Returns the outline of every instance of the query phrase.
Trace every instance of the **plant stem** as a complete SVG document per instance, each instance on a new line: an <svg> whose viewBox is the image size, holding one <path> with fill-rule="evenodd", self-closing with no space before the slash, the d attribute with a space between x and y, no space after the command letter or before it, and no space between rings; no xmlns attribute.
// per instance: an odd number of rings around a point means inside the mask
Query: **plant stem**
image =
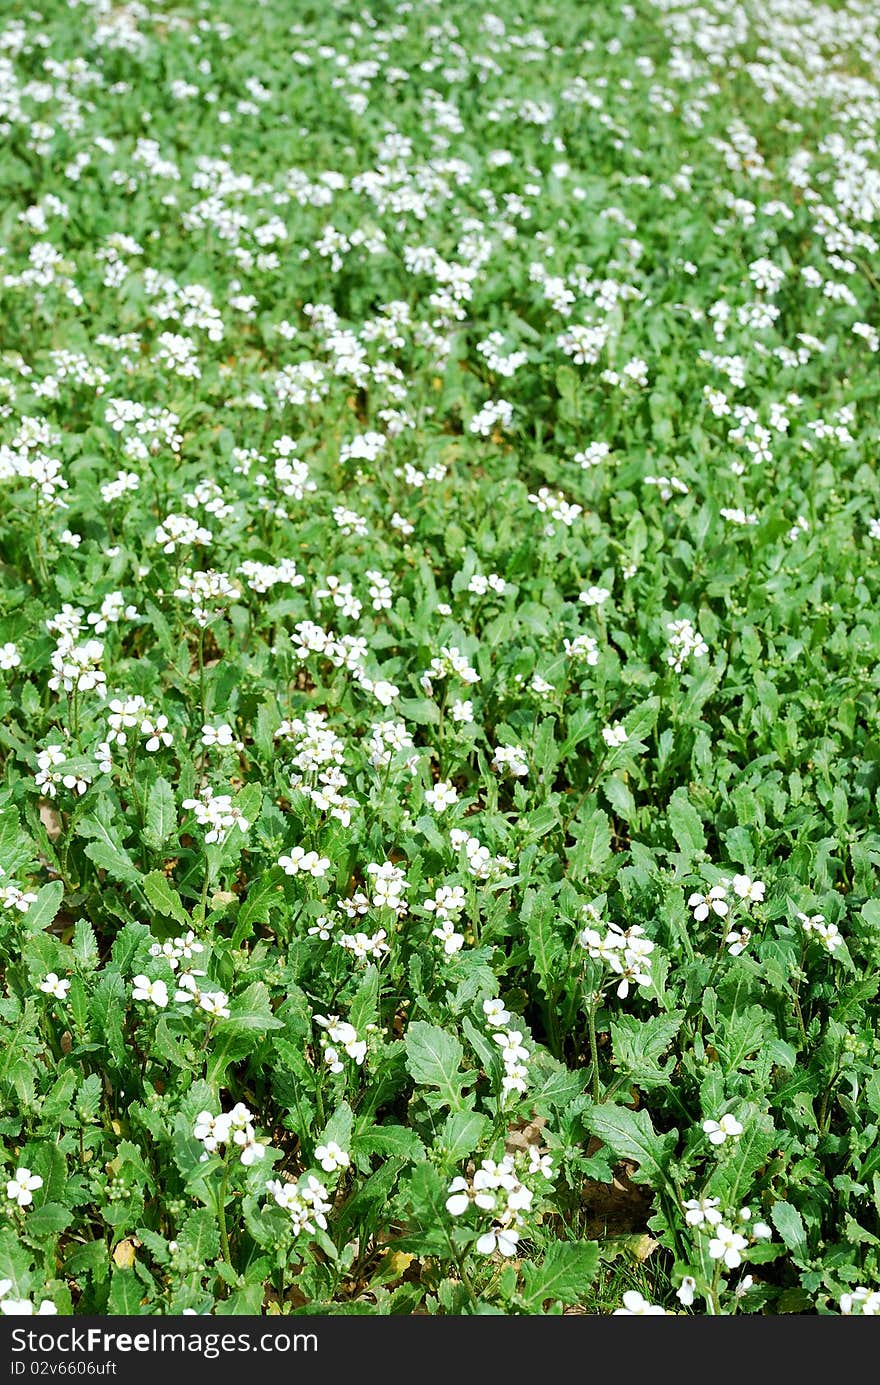
<svg viewBox="0 0 880 1385"><path fill-rule="evenodd" d="M228 1235L225 1212L225 1201L227 1188L228 1168L224 1162L218 1197L218 1217L221 1247L223 1257L227 1264L231 1263Z"/></svg>
<svg viewBox="0 0 880 1385"><path fill-rule="evenodd" d="M588 1019L590 1050L592 1067L591 1078L592 1099L597 1105L601 1100L601 1091L599 1079L597 1036L595 1023L596 999L594 995L588 1008Z"/></svg>

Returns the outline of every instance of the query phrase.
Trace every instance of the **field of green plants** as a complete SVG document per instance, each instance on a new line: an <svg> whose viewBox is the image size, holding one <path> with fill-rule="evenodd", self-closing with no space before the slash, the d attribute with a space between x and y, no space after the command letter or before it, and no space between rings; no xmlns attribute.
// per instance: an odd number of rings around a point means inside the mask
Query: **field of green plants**
<svg viewBox="0 0 880 1385"><path fill-rule="evenodd" d="M595 0L398 0L42 0L0 12L0 1149L0 1310L5 1314L880 1314L880 821L880 480L876 466L880 388L880 14L872 0Z"/></svg>

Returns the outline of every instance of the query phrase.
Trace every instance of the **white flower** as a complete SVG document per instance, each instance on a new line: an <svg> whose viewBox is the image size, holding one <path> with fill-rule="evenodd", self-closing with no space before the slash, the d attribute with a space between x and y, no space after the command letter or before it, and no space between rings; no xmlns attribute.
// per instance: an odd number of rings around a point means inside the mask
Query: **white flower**
<svg viewBox="0 0 880 1385"><path fill-rule="evenodd" d="M499 1226L491 1229L478 1238L476 1245L476 1249L479 1254L486 1256L490 1255L497 1250L504 1257L514 1257L519 1239L519 1233L515 1228Z"/></svg>
<svg viewBox="0 0 880 1385"><path fill-rule="evenodd" d="M0 646L0 670L11 670L21 664L21 657L17 646L12 642L7 642Z"/></svg>
<svg viewBox="0 0 880 1385"><path fill-rule="evenodd" d="M160 1008L165 1008L168 1004L169 999L167 986L164 980L160 979L152 981L145 975L138 975L133 978L133 999L147 1001Z"/></svg>
<svg viewBox="0 0 880 1385"><path fill-rule="evenodd" d="M465 1178L458 1176L451 1181L448 1191L450 1195L446 1201L446 1207L452 1216L458 1216L467 1211L471 1201L469 1184Z"/></svg>
<svg viewBox="0 0 880 1385"><path fill-rule="evenodd" d="M722 1216L718 1209L720 1198L703 1198L698 1200L692 1199L684 1202L686 1224L697 1228L705 1223L712 1226L720 1224Z"/></svg>
<svg viewBox="0 0 880 1385"><path fill-rule="evenodd" d="M732 882L734 891L739 898L749 903L756 902L763 902L766 889L764 882L757 880L752 880L748 875L740 874L734 874Z"/></svg>
<svg viewBox="0 0 880 1385"><path fill-rule="evenodd" d="M739 1266L742 1260L741 1252L748 1247L748 1242L743 1236L721 1223L716 1228L714 1238L709 1241L709 1255L714 1260L721 1260L727 1268L733 1269Z"/></svg>
<svg viewBox="0 0 880 1385"><path fill-rule="evenodd" d="M199 1008L210 1016L217 1018L230 1018L231 1013L229 1008L228 997L222 990L212 992L200 991L197 1000ZM179 995L174 999L180 999Z"/></svg>
<svg viewBox="0 0 880 1385"><path fill-rule="evenodd" d="M751 931L746 927L742 927L738 929L733 929L726 935L725 940L730 956L737 956L741 954L748 945L751 937Z"/></svg>
<svg viewBox="0 0 880 1385"><path fill-rule="evenodd" d="M710 911L721 917L725 917L729 911L729 906L726 901L726 886L722 884L714 885L706 894L692 893L688 900L688 907L692 909L695 921L702 922L708 917Z"/></svg>
<svg viewBox="0 0 880 1385"><path fill-rule="evenodd" d="M246 1168L265 1158L266 1146L255 1139L255 1133L252 1127L248 1126L244 1131L236 1131L233 1136L234 1143L241 1147L240 1161Z"/></svg>
<svg viewBox="0 0 880 1385"><path fill-rule="evenodd" d="M696 1285L696 1281L691 1275L684 1275L676 1292L676 1296L684 1307L688 1307L693 1304Z"/></svg>
<svg viewBox="0 0 880 1385"><path fill-rule="evenodd" d="M592 585L580 593L578 597L579 602L589 607L595 607L600 606L605 603L611 594L610 590L600 586Z"/></svg>
<svg viewBox="0 0 880 1385"><path fill-rule="evenodd" d="M710 1143L714 1145L721 1145L729 1138L738 1138L743 1132L743 1127L731 1114L724 1114L718 1122L712 1119L703 1120L702 1129L708 1136Z"/></svg>
<svg viewBox="0 0 880 1385"><path fill-rule="evenodd" d="M629 1290L623 1294L623 1306L614 1311L613 1315L637 1315L641 1316L666 1315L662 1307L650 1304L639 1291Z"/></svg>
<svg viewBox="0 0 880 1385"><path fill-rule="evenodd" d="M305 851L301 846L295 846L288 855L280 856L278 863L288 875L293 876L301 873L310 875L314 878L322 878L330 868L332 863L328 858L319 856L316 851Z"/></svg>
<svg viewBox="0 0 880 1385"><path fill-rule="evenodd" d="M528 773L528 763L524 753L521 748L501 745L495 748L492 763L493 768L500 770L507 769L514 777L525 777Z"/></svg>
<svg viewBox="0 0 880 1385"><path fill-rule="evenodd" d="M621 746L627 742L627 734L625 729L620 722L602 728L602 736L605 743L609 748L613 748Z"/></svg>
<svg viewBox="0 0 880 1385"><path fill-rule="evenodd" d="M450 919L445 919L438 927L432 930L432 936L441 941L446 955L453 955L463 947L465 940L463 935L455 931L454 925Z"/></svg>
<svg viewBox="0 0 880 1385"><path fill-rule="evenodd" d="M441 781L425 792L425 801L429 807L438 812L442 812L456 803L458 799L458 792L449 781Z"/></svg>
<svg viewBox="0 0 880 1385"><path fill-rule="evenodd" d="M805 932L814 934L829 953L833 953L843 945L843 938L836 924L826 922L824 916L819 914L810 917L800 911L797 916Z"/></svg>
<svg viewBox="0 0 880 1385"><path fill-rule="evenodd" d="M484 1000L482 1007L487 1023L493 1027L506 1025L512 1016L499 998Z"/></svg>
<svg viewBox="0 0 880 1385"><path fill-rule="evenodd" d="M145 748L148 753L156 753L162 746L169 747L173 742L173 735L168 729L168 718L163 714L153 719L145 717L141 724L141 733L146 737Z"/></svg>
<svg viewBox="0 0 880 1385"><path fill-rule="evenodd" d="M208 724L202 726L201 742L204 747L228 747L234 745L234 735L233 728L225 722L215 727Z"/></svg>
<svg viewBox="0 0 880 1385"><path fill-rule="evenodd" d="M8 1199L17 1203L21 1209L33 1203L33 1192L43 1186L43 1178L24 1167L19 1167L12 1179L7 1182L6 1189Z"/></svg>
<svg viewBox="0 0 880 1385"><path fill-rule="evenodd" d="M473 723L474 719L473 705L472 701L464 699L457 699L451 704L450 713L453 721L458 724L468 724Z"/></svg>
<svg viewBox="0 0 880 1385"><path fill-rule="evenodd" d="M341 1148L337 1142L331 1140L325 1145L319 1145L315 1150L315 1157L325 1172L332 1173L349 1166L350 1160L349 1154Z"/></svg>
<svg viewBox="0 0 880 1385"><path fill-rule="evenodd" d="M71 982L67 979L60 979L56 973L50 971L40 984L39 989L43 992L61 1000L65 999L70 988Z"/></svg>

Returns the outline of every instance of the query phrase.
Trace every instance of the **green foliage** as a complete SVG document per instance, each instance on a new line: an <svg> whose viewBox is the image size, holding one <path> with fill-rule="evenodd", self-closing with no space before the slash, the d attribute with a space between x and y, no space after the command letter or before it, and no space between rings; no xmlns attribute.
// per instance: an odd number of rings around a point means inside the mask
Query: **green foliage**
<svg viewBox="0 0 880 1385"><path fill-rule="evenodd" d="M0 1279L4 1308L92 1315L205 1313L552 1314L575 1312L880 1312L880 824L880 480L877 473L877 279L876 6L773 5L432 4L75 5L49 0L2 17L0 465L0 1127L3 1165Z"/></svg>

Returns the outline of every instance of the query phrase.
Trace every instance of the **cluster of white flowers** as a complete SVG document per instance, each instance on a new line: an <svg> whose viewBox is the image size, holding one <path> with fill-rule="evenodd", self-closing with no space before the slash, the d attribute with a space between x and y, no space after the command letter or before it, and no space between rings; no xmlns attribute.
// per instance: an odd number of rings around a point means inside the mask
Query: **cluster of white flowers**
<svg viewBox="0 0 880 1385"><path fill-rule="evenodd" d="M587 634L581 634L570 640L565 638L563 645L566 656L574 661L583 662L590 666L595 666L599 660L599 650L596 638Z"/></svg>
<svg viewBox="0 0 880 1385"><path fill-rule="evenodd" d="M421 676L419 681L423 689L431 696L434 683L455 675L468 685L479 683L480 678L475 669L473 669L467 659L456 646L442 646L439 656L432 658L429 668Z"/></svg>
<svg viewBox="0 0 880 1385"><path fill-rule="evenodd" d="M677 673L681 673L688 660L701 658L708 654L709 647L701 634L689 619L682 619L667 623L669 649L666 658L667 664Z"/></svg>
<svg viewBox="0 0 880 1385"><path fill-rule="evenodd" d="M880 1289L871 1289L866 1286L857 1286L854 1290L843 1293L840 1297L840 1311L842 1315L880 1316Z"/></svg>
<svg viewBox="0 0 880 1385"><path fill-rule="evenodd" d="M86 774L78 770L65 769L69 758L63 747L57 744L52 744L36 754L37 772L34 777L34 782L39 791L50 798L56 798L59 785L80 796L87 791L89 780Z"/></svg>
<svg viewBox="0 0 880 1385"><path fill-rule="evenodd" d="M729 930L724 938L727 949L731 956L739 956L751 942L752 930L743 922L730 927L731 889L741 908L748 910L753 904L762 903L766 892L766 883L739 872L730 879L724 876L703 893L692 892L687 901L695 922L703 922L712 915L728 920Z"/></svg>
<svg viewBox="0 0 880 1385"><path fill-rule="evenodd" d="M306 850L300 846L294 846L289 853L279 857L278 863L288 876L294 876L302 874L318 879L322 878L332 866L329 858L320 856L315 850Z"/></svg>
<svg viewBox="0 0 880 1385"><path fill-rule="evenodd" d="M320 1038L324 1062L332 1073L341 1073L345 1069L340 1057L340 1049L358 1066L363 1065L367 1052L367 1041L359 1038L357 1031L351 1024L335 1015L325 1016L315 1014L314 1021L322 1030Z"/></svg>
<svg viewBox="0 0 880 1385"><path fill-rule="evenodd" d="M728 1270L737 1268L742 1264L743 1254L752 1245L772 1239L772 1228L762 1220L754 1219L751 1207L743 1206L727 1215L721 1210L719 1198L703 1197L686 1200L683 1204L686 1226L708 1237L707 1246L709 1257ZM678 1294L680 1301L689 1306L693 1301L693 1293L696 1282L692 1276L686 1276ZM752 1285L750 1281L739 1286L744 1291Z"/></svg>
<svg viewBox="0 0 880 1385"><path fill-rule="evenodd" d="M191 606L194 620L199 628L204 628L217 616L224 612L229 604L239 599L241 595L240 587L224 573L210 569L194 571L185 570L180 573L174 595L181 601Z"/></svg>
<svg viewBox="0 0 880 1385"><path fill-rule="evenodd" d="M534 505L538 512L549 516L549 520L545 525L543 533L547 537L553 537L556 532L556 523L560 523L566 528L571 528L577 519L583 512L583 506L568 501L562 492L552 492L546 487L540 487L536 493L527 495L529 502Z"/></svg>
<svg viewBox="0 0 880 1385"><path fill-rule="evenodd" d="M500 1049L503 1066L503 1074L501 1082L502 1102L514 1095L522 1095L527 1087L529 1051L523 1044L523 1031L508 1027L512 1017L499 997L482 1002L486 1024L492 1032L492 1039Z"/></svg>
<svg viewBox="0 0 880 1385"><path fill-rule="evenodd" d="M577 941L592 960L600 961L614 976L621 977L615 991L618 998L625 999L632 984L647 987L652 984L651 957L656 945L644 935L644 929L639 925L632 925L625 931L614 924L605 924L593 905L584 905L582 912L591 922L577 935Z"/></svg>
<svg viewBox="0 0 880 1385"><path fill-rule="evenodd" d="M204 841L207 845L224 842L235 827L243 834L249 830L250 823L235 804L230 794L217 794L210 785L206 785L200 790L198 798L190 798L183 801L182 807L193 813L200 828L207 828Z"/></svg>
<svg viewBox="0 0 880 1385"><path fill-rule="evenodd" d="M371 765L377 770L390 768L396 760L409 772L414 772L419 765L419 754L413 753L415 748L412 736L404 722L399 720L388 720L372 724L368 744L368 753Z"/></svg>
<svg viewBox="0 0 880 1385"><path fill-rule="evenodd" d="M314 1237L317 1229L325 1231L328 1225L327 1214L331 1208L328 1188L314 1175L309 1174L302 1177L298 1183L267 1179L266 1188L272 1203L280 1207L289 1214L294 1236L298 1237L304 1232Z"/></svg>
<svg viewBox="0 0 880 1385"><path fill-rule="evenodd" d="M534 1202L535 1192L518 1176L516 1156L506 1153L499 1162L485 1158L470 1178L456 1176L449 1185L446 1207L452 1217L462 1217L473 1209L480 1215L478 1219L481 1224L489 1223L476 1240L475 1247L478 1254L488 1256L496 1253L509 1258L516 1254L522 1228ZM528 1168L522 1176L550 1180L554 1177L550 1156L541 1153L536 1146L529 1146Z"/></svg>
<svg viewBox="0 0 880 1385"><path fill-rule="evenodd" d="M445 955L452 956L464 946L465 939L463 934L456 931L456 922L466 907L467 899L463 886L444 886L437 887L433 896L423 901L422 908L435 917L438 926L432 930L432 935L442 944Z"/></svg>
<svg viewBox="0 0 880 1385"><path fill-rule="evenodd" d="M464 851L467 872L478 880L483 880L512 869L512 862L502 856L493 856L487 847L480 843L479 839L460 828L452 828L449 833L450 843L455 851Z"/></svg>
<svg viewBox="0 0 880 1385"><path fill-rule="evenodd" d="M820 914L809 916L802 912L798 912L797 917L805 933L816 938L827 951L832 955L843 946L844 940L836 924L827 922L824 916Z"/></svg>
<svg viewBox="0 0 880 1385"><path fill-rule="evenodd" d="M524 752L520 747L500 745L495 747L493 754L492 767L500 771L505 770L515 777L524 777L528 775L529 769L528 763Z"/></svg>
<svg viewBox="0 0 880 1385"><path fill-rule="evenodd" d="M193 1131L194 1138L205 1146L200 1160L205 1161L212 1155L219 1153L223 1145L232 1145L239 1154L241 1164L247 1167L264 1159L266 1151L266 1144L257 1139L254 1123L255 1116L244 1103L239 1102L228 1112L215 1115L205 1109L197 1115Z"/></svg>

